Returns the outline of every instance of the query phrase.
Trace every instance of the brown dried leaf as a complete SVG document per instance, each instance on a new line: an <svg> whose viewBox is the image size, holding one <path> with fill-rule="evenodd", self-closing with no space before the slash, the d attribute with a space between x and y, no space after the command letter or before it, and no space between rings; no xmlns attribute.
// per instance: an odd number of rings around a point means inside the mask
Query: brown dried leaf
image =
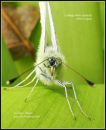
<svg viewBox="0 0 106 130"><path fill-rule="evenodd" d="M8 23L4 17L2 17L2 29L3 35L5 39L7 46L9 49L14 59L17 59L21 57L29 54L29 53L24 44L23 43L24 40L27 40L29 43L28 39L30 36L32 31L36 25L39 19L39 14L38 10L34 7L30 5L31 6L17 7L19 8L8 7L10 6L3 7L3 11L4 9L5 11L10 19L11 19L13 26L14 24L17 28L17 30L20 34L18 35L17 34L11 27ZM20 35L21 35L22 38L20 40Z"/></svg>

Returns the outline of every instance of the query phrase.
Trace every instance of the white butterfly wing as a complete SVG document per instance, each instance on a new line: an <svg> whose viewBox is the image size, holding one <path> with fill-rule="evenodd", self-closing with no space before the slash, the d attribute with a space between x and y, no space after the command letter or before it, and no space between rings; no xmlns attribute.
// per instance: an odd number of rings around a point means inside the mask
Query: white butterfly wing
<svg viewBox="0 0 106 130"><path fill-rule="evenodd" d="M47 5L49 17L50 26L51 38L53 49L57 51L58 50L56 38L54 26L53 20L52 16L51 9L49 2L47 2Z"/></svg>
<svg viewBox="0 0 106 130"><path fill-rule="evenodd" d="M39 48L40 47L39 49L44 52L45 51L46 41L46 2L39 1L41 2L39 2L40 12L40 16L41 20L40 18L41 26L41 33L40 44Z"/></svg>

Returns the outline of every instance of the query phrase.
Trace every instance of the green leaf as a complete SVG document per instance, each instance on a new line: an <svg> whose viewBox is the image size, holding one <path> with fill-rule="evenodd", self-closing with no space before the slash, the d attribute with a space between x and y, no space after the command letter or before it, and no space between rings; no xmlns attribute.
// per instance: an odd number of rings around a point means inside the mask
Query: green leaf
<svg viewBox="0 0 106 130"><path fill-rule="evenodd" d="M36 52L37 52L40 40L41 32L41 27L40 20L36 26L36 29L35 27L31 35L30 40L34 47L35 51ZM36 57L36 54L35 55Z"/></svg>
<svg viewBox="0 0 106 130"><path fill-rule="evenodd" d="M6 81L10 79L10 76L12 78L16 76L17 74L16 65L15 67L14 62L10 55L10 53L7 48L6 45L5 41L2 39L2 85L6 85Z"/></svg>
<svg viewBox="0 0 106 130"><path fill-rule="evenodd" d="M77 86L76 90L78 98L83 108L92 119L93 120L89 120L81 114L73 95L72 89L68 89L69 95L69 99L75 114L78 120L74 120L71 113L70 113L66 99L65 100L64 90L63 88L55 86L50 87L39 85L38 85L32 95L29 101L25 102L25 99L31 89L31 87L21 88L14 88L10 90L3 90L2 88L2 128L104 128L104 85L96 85L94 89L88 86L84 85Z"/></svg>

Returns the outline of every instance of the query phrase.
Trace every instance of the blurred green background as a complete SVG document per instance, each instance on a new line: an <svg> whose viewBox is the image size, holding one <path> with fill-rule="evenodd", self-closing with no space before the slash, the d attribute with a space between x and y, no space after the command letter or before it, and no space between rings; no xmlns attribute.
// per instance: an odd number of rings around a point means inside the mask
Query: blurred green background
<svg viewBox="0 0 106 130"><path fill-rule="evenodd" d="M62 90L57 86L50 87L46 87L41 84L39 84L33 94L32 99L29 103L25 103L24 100L33 85L33 84L28 87L20 89L21 88L17 88L13 90L6 91L2 90L2 127L5 128L103 128L104 126L104 2L50 2L54 23L58 44L61 51L64 55L67 63L69 65L82 74L87 78L92 81L96 84L96 88L90 88L78 75L73 72L69 71L67 68L63 68L62 75L62 80L67 81L71 81L74 83L78 97L81 103L84 108L94 119L93 121L89 121L82 116L79 110L75 104L75 100L74 100L72 91L69 90L69 96L71 104L72 102L72 107L78 118L77 121L74 121L68 107L64 94L64 90ZM6 88L6 82L7 80L16 76L21 73L29 67L33 65L34 61L31 56L26 57L16 61L13 60L7 48L5 43L5 39L2 38L2 86ZM37 51L38 46L41 32L41 26L39 21L37 25L33 31L29 40L33 44ZM24 112L29 111L36 115L40 115L40 118L30 119L32 118L14 118L14 112ZM11 2L15 7L28 5L30 4L38 7L38 2ZM50 42L49 25L48 26L47 34L48 38L48 42ZM25 78L26 75L21 78Z"/></svg>

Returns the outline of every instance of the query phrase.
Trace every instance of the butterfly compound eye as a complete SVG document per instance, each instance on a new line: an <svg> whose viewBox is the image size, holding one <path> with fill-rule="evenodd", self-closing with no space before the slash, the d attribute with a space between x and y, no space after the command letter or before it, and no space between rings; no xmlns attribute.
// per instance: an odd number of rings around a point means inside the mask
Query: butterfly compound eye
<svg viewBox="0 0 106 130"><path fill-rule="evenodd" d="M52 57L52 58L49 59L49 62L50 66L54 66L56 63L56 59Z"/></svg>

